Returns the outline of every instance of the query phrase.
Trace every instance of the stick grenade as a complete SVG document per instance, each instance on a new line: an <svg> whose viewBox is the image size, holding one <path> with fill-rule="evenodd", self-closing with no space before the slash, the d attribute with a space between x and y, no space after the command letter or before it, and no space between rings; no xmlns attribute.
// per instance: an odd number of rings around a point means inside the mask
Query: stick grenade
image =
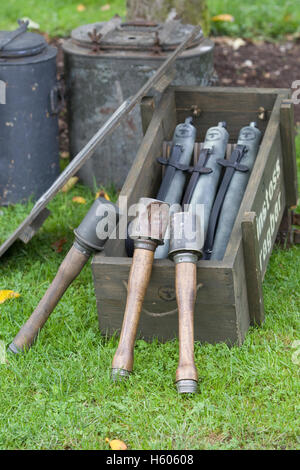
<svg viewBox="0 0 300 470"><path fill-rule="evenodd" d="M163 243L165 233L169 220L169 205L165 202L149 198L140 198L138 206L138 214L131 225L131 231L130 236L134 241L134 253L129 276L127 298L122 328L118 347L112 362L112 377L114 381L128 377L133 368L134 352L134 345L141 311L144 298L151 274L155 250L158 245Z"/></svg>
<svg viewBox="0 0 300 470"><path fill-rule="evenodd" d="M203 243L202 230L200 230L200 218L193 212L178 212L171 215L170 232L170 247L169 256L175 263L175 272L176 296L178 308L179 322L179 361L176 373L176 384L178 393L195 393L197 390L198 374L195 364L194 357L194 307L197 289L197 276L196 272L198 259L201 257L201 250Z"/></svg>
<svg viewBox="0 0 300 470"><path fill-rule="evenodd" d="M104 244L115 228L119 219L119 214L117 206L103 198L97 198L78 228L74 230L75 240L70 250L61 265L54 279L40 302L30 317L20 330L9 347L9 350L14 353L19 353L29 349L50 315L69 286L79 274L93 252L100 251L104 248Z"/></svg>

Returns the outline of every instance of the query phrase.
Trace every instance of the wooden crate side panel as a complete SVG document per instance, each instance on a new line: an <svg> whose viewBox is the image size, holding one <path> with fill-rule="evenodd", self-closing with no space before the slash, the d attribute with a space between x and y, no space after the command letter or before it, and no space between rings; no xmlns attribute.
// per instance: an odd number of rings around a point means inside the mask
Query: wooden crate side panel
<svg viewBox="0 0 300 470"><path fill-rule="evenodd" d="M104 300L109 299L126 298L127 284L132 258L109 258L99 256L93 259L92 268L96 290L97 297ZM233 290L232 271L228 268L223 268L211 269L201 266L201 261L198 265L197 274L198 285L197 290L197 302L208 304L233 305L235 301ZM176 308L175 281L175 268L173 262L166 260L155 260L153 266L151 277L145 298L145 302L152 303L152 312L166 312Z"/></svg>
<svg viewBox="0 0 300 470"><path fill-rule="evenodd" d="M253 202L251 206L251 211L255 212L257 216L257 234L259 249L259 266L263 280L267 267L268 263L276 237L282 218L286 204L286 199L284 179L281 141L279 132L278 131L274 144L270 150L270 157L266 166Z"/></svg>
<svg viewBox="0 0 300 470"><path fill-rule="evenodd" d="M246 275L246 271L242 245L241 243L238 249L233 270L234 293L235 295L236 321L236 324L238 340L238 344L241 345L243 342L250 325L250 320L248 300L248 296Z"/></svg>
<svg viewBox="0 0 300 470"><path fill-rule="evenodd" d="M195 328L195 341L206 342L214 344L221 342L225 342L229 345L240 344L236 328L236 318L234 306L227 305L225 306L215 306L203 304L197 304L195 310L195 318L194 322ZM178 315L177 311L165 316L157 317L149 316L143 309L138 330L138 337L150 341L155 338L163 342L174 339L178 337ZM97 298L97 304L99 315L99 327L102 334L112 335L120 333L125 305L125 300L119 299L101 300ZM145 309L150 308L145 302Z"/></svg>
<svg viewBox="0 0 300 470"><path fill-rule="evenodd" d="M230 136L230 142L235 142L242 126L248 125L251 121L257 121L259 129L264 133L276 99L276 93L265 90L264 94L258 89L251 90L247 89L242 92L240 88L227 89L223 88L207 88L200 90L196 87L190 89L186 89L176 88L175 93L177 116L177 122L182 122L187 116L191 114L191 109L196 106L200 112L199 116L194 118L194 123L197 129L197 139L203 140L206 132L209 127L216 125L220 121L226 121L228 124L228 129ZM259 117L261 108L265 110L265 119L260 121Z"/></svg>
<svg viewBox="0 0 300 470"><path fill-rule="evenodd" d="M195 307L195 339L204 342L215 343L224 341L230 344L240 344L241 340L237 329L235 298L233 287L232 269L226 268L215 268L203 267L199 261L197 272L197 295ZM139 330L139 336L149 340L155 337L162 341L176 338L178 334L178 313L175 290L175 271L173 263L166 260L156 261L154 263L152 274L143 305ZM99 323L102 333L110 335L120 331L125 307L127 291L127 284L131 261L127 258L109 258L98 256L93 262L92 266L99 316Z"/></svg>
<svg viewBox="0 0 300 470"><path fill-rule="evenodd" d="M241 204L223 260L227 264L234 262L236 251L240 244L242 236L241 225L243 218L245 212L254 211L256 212L259 208L259 199L264 199L266 185L270 184L269 180L273 175L277 160L282 160L281 146L279 124L279 119L282 96L278 96L270 119L261 144L245 193ZM281 171L280 185L283 180Z"/></svg>
<svg viewBox="0 0 300 470"><path fill-rule="evenodd" d="M267 110L271 111L276 99L277 95L283 93L286 97L288 94L288 90L274 89L246 88L232 87L234 88L218 87L196 87L174 87L176 106L177 109L191 107L196 104L202 110L209 111L207 110L217 111L222 108L225 111L237 111L242 107L247 107L249 111L257 111L259 107L263 107Z"/></svg>
<svg viewBox="0 0 300 470"><path fill-rule="evenodd" d="M296 158L295 139L294 116L294 104L288 100L284 100L281 105L280 122L281 137L283 157L283 159L286 200L287 207L296 206L298 201L298 189L297 166Z"/></svg>
<svg viewBox="0 0 300 470"><path fill-rule="evenodd" d="M243 256L245 264L248 299L249 315L251 324L261 325L264 321L265 315L261 272L259 264L259 247L257 233L257 227L256 212L245 212L242 224L243 252L244 256Z"/></svg>

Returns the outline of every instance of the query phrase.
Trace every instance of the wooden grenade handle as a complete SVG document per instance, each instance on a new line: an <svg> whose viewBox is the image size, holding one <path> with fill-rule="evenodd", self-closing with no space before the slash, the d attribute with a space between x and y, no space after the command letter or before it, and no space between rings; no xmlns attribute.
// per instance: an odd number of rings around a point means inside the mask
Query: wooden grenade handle
<svg viewBox="0 0 300 470"><path fill-rule="evenodd" d="M25 324L22 327L9 347L12 352L17 353L29 349L50 315L69 286L72 282L79 274L89 258L89 254L81 252L73 245L60 266L58 271L54 279L36 308Z"/></svg>
<svg viewBox="0 0 300 470"><path fill-rule="evenodd" d="M177 388L179 381L186 380L198 381L198 375L194 359L194 308L196 297L196 273L197 267L195 263L187 262L181 262L176 264L176 294L178 307L179 323L179 361L176 373L176 378Z"/></svg>
<svg viewBox="0 0 300 470"><path fill-rule="evenodd" d="M146 291L150 279L154 256L154 251L139 248L135 248L129 276L127 298L122 328L118 347L114 356L112 364L113 376L117 377L119 371L119 375L127 375L133 370L134 352L134 345L142 306Z"/></svg>

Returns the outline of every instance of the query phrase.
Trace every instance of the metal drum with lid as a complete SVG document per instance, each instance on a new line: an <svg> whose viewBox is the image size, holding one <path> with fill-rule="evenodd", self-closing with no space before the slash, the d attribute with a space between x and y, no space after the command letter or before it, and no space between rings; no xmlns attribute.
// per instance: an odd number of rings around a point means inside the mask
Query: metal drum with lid
<svg viewBox="0 0 300 470"><path fill-rule="evenodd" d="M174 21L163 24L148 22L139 22L121 23L120 18L113 18L110 22L90 24L78 27L72 31L71 38L63 42L65 65L68 113L69 119L70 153L73 158L123 101L137 92L166 59L169 53L179 45L191 31L193 26ZM137 106L114 132L105 140L79 172L80 179L91 187L101 184L107 185L113 182L117 190L121 188L134 159L142 138L142 130L139 107ZM176 73L172 84L209 86L214 78L213 57L213 43L200 32L188 49L186 49L176 61Z"/></svg>
<svg viewBox="0 0 300 470"><path fill-rule="evenodd" d="M27 201L31 197L35 200L46 191L59 174L59 158L58 127L59 89L56 76L56 59L57 49L48 45L43 36L35 33L27 32L27 23L19 22L19 28L14 31L0 31L0 139L0 205Z"/></svg>

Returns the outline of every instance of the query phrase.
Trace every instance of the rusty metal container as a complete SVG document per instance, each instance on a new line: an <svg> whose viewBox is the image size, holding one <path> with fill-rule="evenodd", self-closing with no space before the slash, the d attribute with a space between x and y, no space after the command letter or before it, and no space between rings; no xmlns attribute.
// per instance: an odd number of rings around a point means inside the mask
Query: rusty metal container
<svg viewBox="0 0 300 470"><path fill-rule="evenodd" d="M117 17L110 22L89 24L73 30L70 39L64 41L63 46L65 61L66 84L70 142L70 153L72 158L78 152L105 121L124 100L138 91L167 57L190 32L193 26L183 25L176 21L164 24L146 23L121 23ZM113 183L117 189L121 188L134 160L143 134L139 108L137 106L113 134L107 139L80 171L79 175L83 182L91 187L101 184L106 185ZM213 42L200 33L191 45L176 61L176 71L173 84L209 86L214 79L213 56ZM161 94L156 90L157 98Z"/></svg>
<svg viewBox="0 0 300 470"><path fill-rule="evenodd" d="M27 25L20 22L20 27L14 31L0 31L0 79L1 85L0 122L0 205L27 201L31 196L35 200L44 193L58 176L59 171L58 120L58 97L59 89L56 76L56 59L57 49L48 45L42 35L27 32Z"/></svg>

